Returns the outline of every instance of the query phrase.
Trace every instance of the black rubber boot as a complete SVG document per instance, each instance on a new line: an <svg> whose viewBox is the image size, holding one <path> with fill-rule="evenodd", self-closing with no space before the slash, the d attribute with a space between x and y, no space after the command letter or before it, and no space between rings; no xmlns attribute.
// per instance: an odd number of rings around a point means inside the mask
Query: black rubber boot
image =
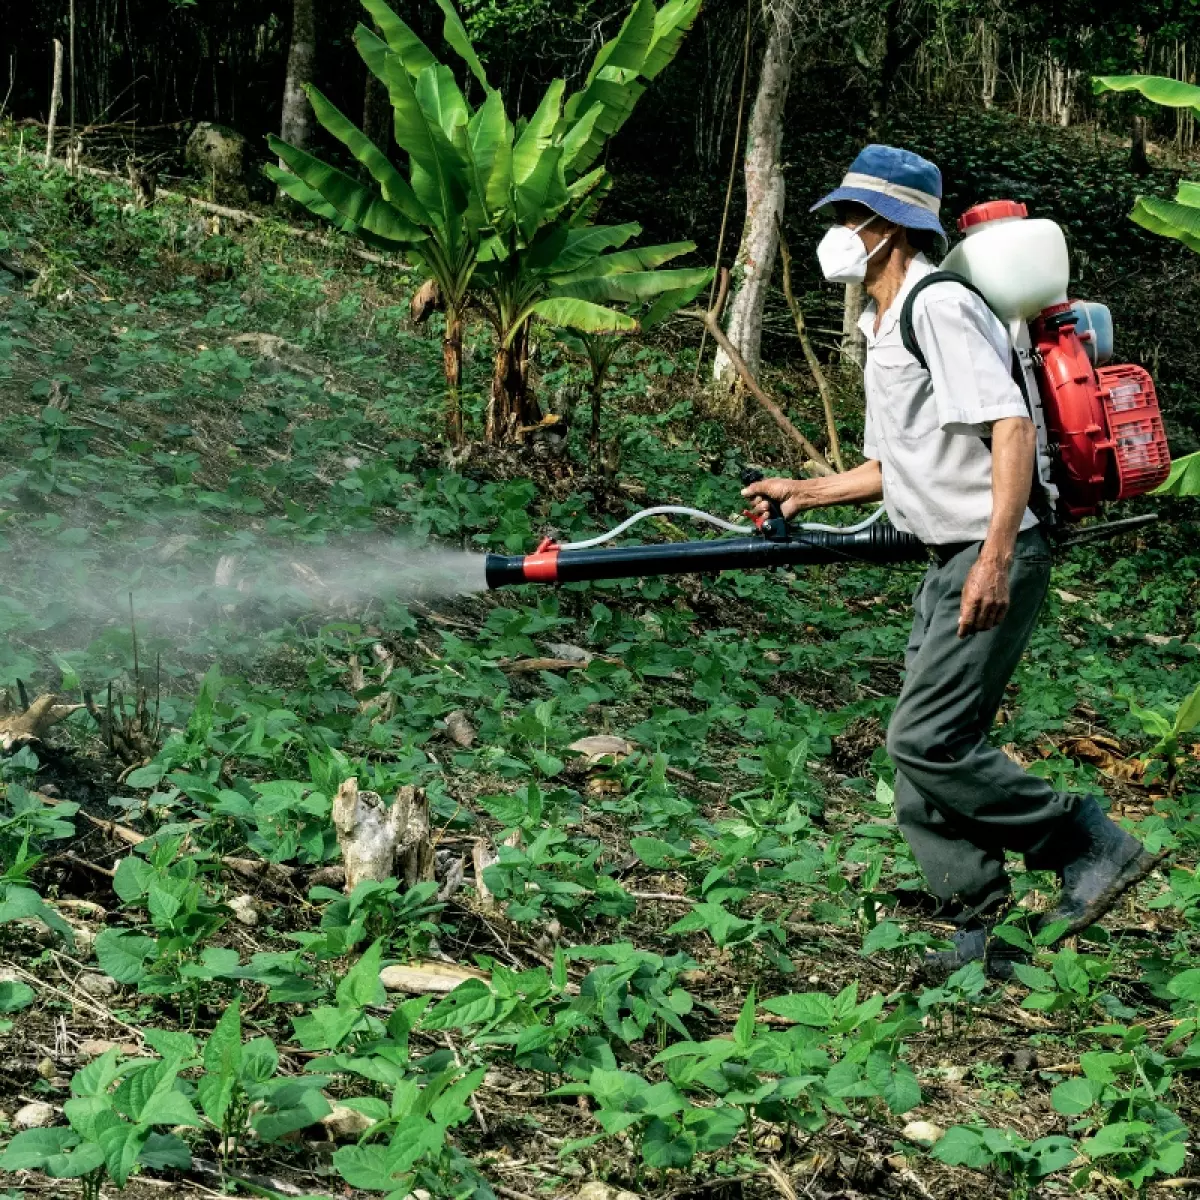
<svg viewBox="0 0 1200 1200"><path fill-rule="evenodd" d="M982 913L973 913L961 919L960 927L951 939L954 948L943 951L928 951L922 963L922 974L929 982L940 982L971 961L981 961L988 976L998 979L1011 979L1015 963L1028 963L1029 955L1010 943L993 936L994 927L1003 921L1008 903L1007 899Z"/></svg>
<svg viewBox="0 0 1200 1200"><path fill-rule="evenodd" d="M1145 878L1165 856L1148 853L1139 841L1123 830L1106 815L1094 798L1087 797L1078 804L1062 836L1070 841L1064 848L1065 863L1058 869L1062 890L1058 904L1041 918L1039 928L1066 921L1067 925L1060 937L1072 936L1100 920L1127 891Z"/></svg>

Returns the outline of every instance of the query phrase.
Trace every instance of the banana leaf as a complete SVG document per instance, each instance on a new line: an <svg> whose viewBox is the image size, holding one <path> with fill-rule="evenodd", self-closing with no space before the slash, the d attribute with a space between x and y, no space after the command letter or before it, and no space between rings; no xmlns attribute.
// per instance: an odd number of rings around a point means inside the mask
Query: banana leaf
<svg viewBox="0 0 1200 1200"><path fill-rule="evenodd" d="M554 130L559 118L565 82L560 79L552 82L534 114L522 130L513 150L513 181L519 188L536 172L541 155L551 146Z"/></svg>
<svg viewBox="0 0 1200 1200"><path fill-rule="evenodd" d="M1167 77L1148 75L1102 76L1093 78L1093 92L1098 94L1108 91L1119 92L1136 91L1152 102L1168 107L1200 109L1200 87Z"/></svg>
<svg viewBox="0 0 1200 1200"><path fill-rule="evenodd" d="M567 297L588 301L629 302L657 296L666 291L679 290L703 285L711 279L711 270L707 268L633 272L578 281L553 287L551 297Z"/></svg>
<svg viewBox="0 0 1200 1200"><path fill-rule="evenodd" d="M443 34L446 41L464 61L475 77L487 92L491 91L484 69L478 58L460 18L449 0L436 0L444 15Z"/></svg>
<svg viewBox="0 0 1200 1200"><path fill-rule="evenodd" d="M714 272L709 268L703 273L706 277L698 280L690 286L665 292L658 297L645 313L641 315L640 320L643 331L647 331L661 324L676 312L693 301L711 281Z"/></svg>
<svg viewBox="0 0 1200 1200"><path fill-rule="evenodd" d="M1180 181L1176 197L1176 202L1189 207L1200 208L1200 183L1189 181Z"/></svg>
<svg viewBox="0 0 1200 1200"><path fill-rule="evenodd" d="M637 0L616 37L601 47L594 60L586 81L589 85L605 67L612 67L636 73L640 71L655 33L656 14L652 0Z"/></svg>
<svg viewBox="0 0 1200 1200"><path fill-rule="evenodd" d="M539 156L532 174L514 188L514 197L517 226L523 240L527 243L533 239L539 227L552 221L569 202L569 196L562 181L561 166L561 146L548 146Z"/></svg>
<svg viewBox="0 0 1200 1200"><path fill-rule="evenodd" d="M1155 495L1200 496L1200 451L1174 460L1167 479L1151 493Z"/></svg>
<svg viewBox="0 0 1200 1200"><path fill-rule="evenodd" d="M536 272L557 276L563 273L585 268L586 264L593 264L603 251L624 245L627 241L641 233L641 227L636 222L613 226L588 226L581 228L560 225L543 231L534 242L526 258L527 267Z"/></svg>
<svg viewBox="0 0 1200 1200"><path fill-rule="evenodd" d="M702 0L670 0L656 14L654 35L640 71L644 79L653 80L675 57L685 36L692 26L700 10Z"/></svg>
<svg viewBox="0 0 1200 1200"><path fill-rule="evenodd" d="M589 146L596 125L604 111L603 104L597 103L591 106L580 120L571 127L562 140L564 173L577 174L575 167L577 161Z"/></svg>
<svg viewBox="0 0 1200 1200"><path fill-rule="evenodd" d="M322 126L347 147L358 161L364 165L381 188L385 199L401 211L411 221L418 226L429 225L429 214L417 199L410 186L380 150L313 85L307 85L306 92L314 112Z"/></svg>
<svg viewBox="0 0 1200 1200"><path fill-rule="evenodd" d="M647 247L635 248L605 255L561 275L554 264L554 282L558 285L571 283L575 281L636 271L649 271L678 256L695 251L695 242L686 241Z"/></svg>
<svg viewBox="0 0 1200 1200"><path fill-rule="evenodd" d="M548 298L536 302L527 309L523 317L536 316L551 325L576 329L585 333L620 333L635 332L638 328L637 321L623 313L586 301L572 298Z"/></svg>
<svg viewBox="0 0 1200 1200"><path fill-rule="evenodd" d="M437 123L450 142L454 142L457 130L467 126L470 114L466 103L450 69L438 63L434 68L423 70L416 80L415 92L427 118Z"/></svg>
<svg viewBox="0 0 1200 1200"><path fill-rule="evenodd" d="M645 90L645 84L635 79L624 81L609 76L607 67L589 83L584 91L571 97L564 112L569 119L576 120L598 102L603 110L596 119L590 136L573 159L573 170L584 171L591 166L607 142L625 123Z"/></svg>
<svg viewBox="0 0 1200 1200"><path fill-rule="evenodd" d="M476 229L491 225L495 216L509 205L512 176L513 128L506 115L500 93L492 91L470 119L466 133L466 155L471 183L471 207L468 213L468 220Z"/></svg>
<svg viewBox="0 0 1200 1200"><path fill-rule="evenodd" d="M319 195L339 213L367 232L400 246L424 239L428 233L409 221L378 193L365 187L341 171L286 143L272 135L268 139L269 145L298 178Z"/></svg>
<svg viewBox="0 0 1200 1200"><path fill-rule="evenodd" d="M400 58L406 70L414 77L429 66L436 65L438 60L411 28L382 0L362 0L363 6L372 16L379 28L388 48Z"/></svg>
<svg viewBox="0 0 1200 1200"><path fill-rule="evenodd" d="M1153 233L1180 241L1190 249L1200 252L1200 209L1155 197L1137 197L1134 208L1130 216L1133 221Z"/></svg>
<svg viewBox="0 0 1200 1200"><path fill-rule="evenodd" d="M395 138L398 146L409 153L411 161L410 178L415 195L452 241L467 206L468 174L466 164L445 134L440 124L427 115L418 98L413 82L395 56L389 56L387 74L394 115ZM426 68L422 76L434 71L438 68Z"/></svg>

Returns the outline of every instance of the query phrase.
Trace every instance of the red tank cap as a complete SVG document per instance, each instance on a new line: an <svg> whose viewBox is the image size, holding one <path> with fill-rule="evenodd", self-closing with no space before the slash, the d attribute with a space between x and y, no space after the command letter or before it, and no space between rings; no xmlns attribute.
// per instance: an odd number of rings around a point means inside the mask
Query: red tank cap
<svg viewBox="0 0 1200 1200"><path fill-rule="evenodd" d="M980 224L1007 218L1024 218L1029 214L1025 203L1008 200L997 200L978 204L963 213L958 222L958 229L964 233L970 228Z"/></svg>

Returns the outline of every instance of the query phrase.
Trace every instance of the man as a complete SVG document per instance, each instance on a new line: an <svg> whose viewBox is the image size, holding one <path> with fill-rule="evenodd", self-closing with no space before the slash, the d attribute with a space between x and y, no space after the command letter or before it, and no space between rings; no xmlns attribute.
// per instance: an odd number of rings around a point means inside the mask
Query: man
<svg viewBox="0 0 1200 1200"><path fill-rule="evenodd" d="M989 743L988 733L1011 675L1031 635L1050 577L1050 547L1031 506L1037 434L1023 395L1010 374L1010 349L1005 329L980 298L959 282L936 282L918 289L911 307L912 330L926 366L905 349L900 321L906 300L921 279L935 271L928 254L946 243L939 219L942 179L936 165L908 151L873 144L858 156L841 186L812 207L832 210L834 222L817 251L824 275L833 283L863 282L870 299L859 324L866 338L864 464L843 474L808 480L767 479L744 490L764 512L767 498L780 502L786 517L809 508L883 500L892 523L928 544L933 561L914 597L915 620L907 648L905 681L888 730L887 747L896 767L895 802L898 823L943 910L957 914L953 949L929 956L935 973L981 959L992 974L1007 978L1017 952L991 933L1010 902L1004 852L1022 852L1029 869L1055 869L1063 885L1060 900L1044 921L1066 923L1064 935L1082 930L1103 916L1122 894L1148 874L1158 860L1106 816L1094 798L1056 792Z"/></svg>

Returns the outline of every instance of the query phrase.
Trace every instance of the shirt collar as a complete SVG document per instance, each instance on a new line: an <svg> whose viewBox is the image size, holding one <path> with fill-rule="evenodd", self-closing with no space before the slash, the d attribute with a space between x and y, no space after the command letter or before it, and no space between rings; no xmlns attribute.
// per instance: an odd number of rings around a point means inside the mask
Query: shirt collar
<svg viewBox="0 0 1200 1200"><path fill-rule="evenodd" d="M933 272L936 268L923 253L917 253L909 264L903 283L889 308L884 312L877 335L875 331L875 322L877 311L876 301L871 300L865 305L858 323L869 347L881 339L897 324L905 300L918 280Z"/></svg>

